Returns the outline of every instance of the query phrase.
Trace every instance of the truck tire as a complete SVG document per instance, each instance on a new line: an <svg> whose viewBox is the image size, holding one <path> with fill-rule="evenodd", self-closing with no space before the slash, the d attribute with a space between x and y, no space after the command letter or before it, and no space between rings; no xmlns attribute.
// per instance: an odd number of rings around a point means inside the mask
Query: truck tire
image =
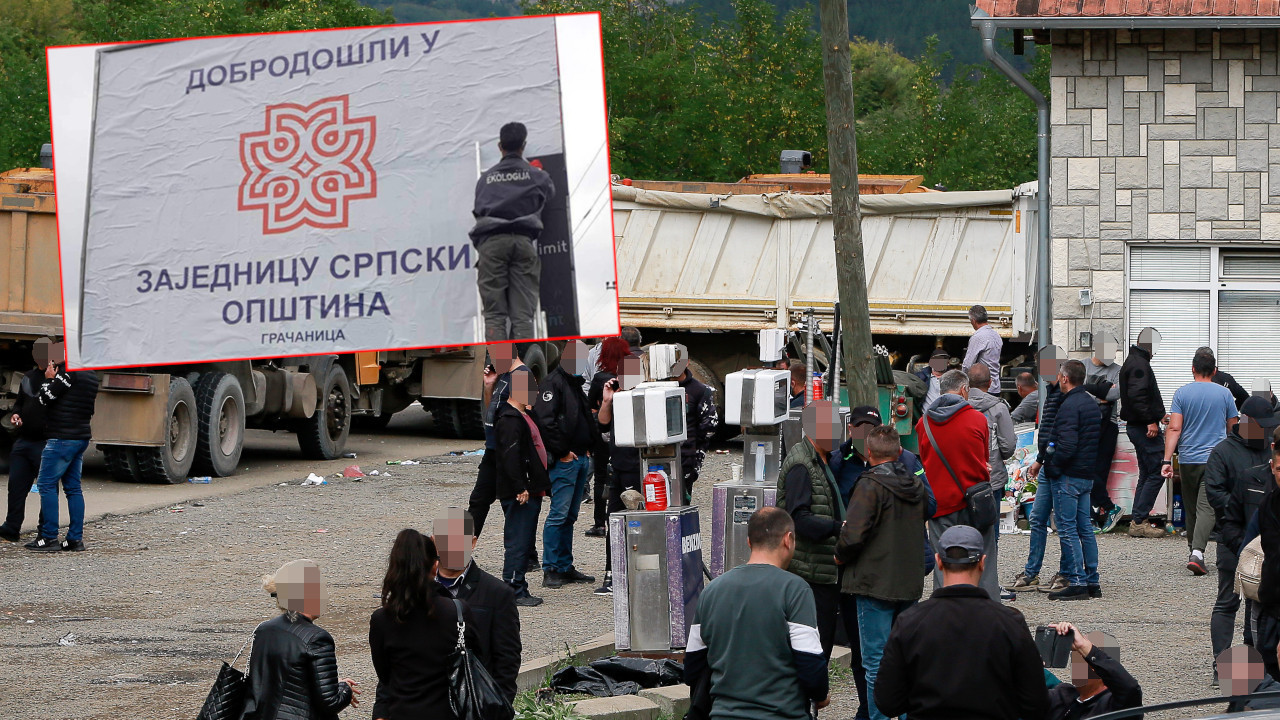
<svg viewBox="0 0 1280 720"><path fill-rule="evenodd" d="M196 453L198 425L196 399L191 386L185 378L173 376L170 381L170 390L167 412L167 431L164 445L160 447L140 447L133 449L137 464L137 477L144 482L173 484L183 482L189 475Z"/></svg>
<svg viewBox="0 0 1280 720"><path fill-rule="evenodd" d="M456 399L451 402L457 430L459 438L477 440L484 440L483 406L481 400Z"/></svg>
<svg viewBox="0 0 1280 720"><path fill-rule="evenodd" d="M454 423L450 400L433 398L421 398L419 402L425 411L431 415L433 428L436 434L445 438L454 438L458 437Z"/></svg>
<svg viewBox="0 0 1280 720"><path fill-rule="evenodd" d="M125 446L101 446L109 473L113 479L119 482L127 482L134 483L143 481L141 475L139 466L134 448Z"/></svg>
<svg viewBox="0 0 1280 720"><path fill-rule="evenodd" d="M549 372L549 366L541 343L532 343L525 351L522 358L525 365L529 367L536 381L540 384Z"/></svg>
<svg viewBox="0 0 1280 720"><path fill-rule="evenodd" d="M234 474L242 452L245 428L245 409L243 391L238 381L232 374L215 371L202 374L195 388L196 404L198 412L198 429L196 453L193 467L197 473L217 477L226 477Z"/></svg>
<svg viewBox="0 0 1280 720"><path fill-rule="evenodd" d="M318 383L318 403L313 417L296 423L295 428L303 455L309 459L332 460L342 456L351 428L352 408L350 382L342 366L334 364L322 382Z"/></svg>

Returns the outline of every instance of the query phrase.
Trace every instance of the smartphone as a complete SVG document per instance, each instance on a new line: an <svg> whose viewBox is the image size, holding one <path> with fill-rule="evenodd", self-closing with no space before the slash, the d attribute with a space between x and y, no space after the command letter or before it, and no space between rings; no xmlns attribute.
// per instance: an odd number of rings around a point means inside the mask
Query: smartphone
<svg viewBox="0 0 1280 720"><path fill-rule="evenodd" d="M1051 626L1041 625L1036 628L1035 637L1035 643L1046 668L1066 668L1069 662L1072 645L1072 638L1070 634L1061 635Z"/></svg>
<svg viewBox="0 0 1280 720"><path fill-rule="evenodd" d="M486 364L485 369L485 373L496 373L496 368L491 364Z"/></svg>

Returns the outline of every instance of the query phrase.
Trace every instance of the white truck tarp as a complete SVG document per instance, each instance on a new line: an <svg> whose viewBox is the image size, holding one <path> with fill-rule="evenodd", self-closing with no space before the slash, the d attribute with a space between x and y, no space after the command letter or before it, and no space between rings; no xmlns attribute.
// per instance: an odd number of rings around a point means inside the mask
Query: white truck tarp
<svg viewBox="0 0 1280 720"><path fill-rule="evenodd" d="M792 193L725 195L646 190L615 184L613 190L620 308L623 324L679 330L746 330L788 326L810 308L829 319L837 296L834 237L829 195ZM873 333L881 334L970 335L967 311L972 304L985 304L999 333L1009 338L1024 335L1034 329L1034 190L1025 186L1016 190L862 196L864 254Z"/></svg>

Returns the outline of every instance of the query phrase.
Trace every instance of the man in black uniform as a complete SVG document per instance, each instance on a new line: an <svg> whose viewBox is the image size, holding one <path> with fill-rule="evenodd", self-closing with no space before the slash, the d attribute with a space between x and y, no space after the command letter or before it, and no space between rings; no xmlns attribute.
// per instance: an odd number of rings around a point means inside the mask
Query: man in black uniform
<svg viewBox="0 0 1280 720"><path fill-rule="evenodd" d="M513 122L501 127L499 147L503 154L502 160L484 173L476 184L473 214L477 222L469 234L480 256L477 266L479 291L483 307L486 341L529 340L535 337L534 317L538 303L541 265L536 242L543 228L542 213L544 206L555 194L553 182L547 173L529 164L523 157L527 132L524 124Z"/></svg>
<svg viewBox="0 0 1280 720"><path fill-rule="evenodd" d="M718 429L719 423L718 411L714 399L714 390L694 378L687 367L677 379L678 384L686 391L686 418L687 438L681 445L681 467L684 490L684 504L691 503L693 483L697 480L709 446Z"/></svg>

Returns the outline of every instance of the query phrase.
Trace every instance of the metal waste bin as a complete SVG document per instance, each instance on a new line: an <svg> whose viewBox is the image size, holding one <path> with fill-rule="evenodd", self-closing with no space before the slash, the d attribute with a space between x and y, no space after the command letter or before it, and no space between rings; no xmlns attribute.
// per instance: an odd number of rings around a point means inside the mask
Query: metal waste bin
<svg viewBox="0 0 1280 720"><path fill-rule="evenodd" d="M614 607L615 645L618 650L637 652L662 652L684 648L697 601L703 587L702 545L697 507L687 506L660 511L625 511L610 515L610 541L614 578L613 595Z"/></svg>

